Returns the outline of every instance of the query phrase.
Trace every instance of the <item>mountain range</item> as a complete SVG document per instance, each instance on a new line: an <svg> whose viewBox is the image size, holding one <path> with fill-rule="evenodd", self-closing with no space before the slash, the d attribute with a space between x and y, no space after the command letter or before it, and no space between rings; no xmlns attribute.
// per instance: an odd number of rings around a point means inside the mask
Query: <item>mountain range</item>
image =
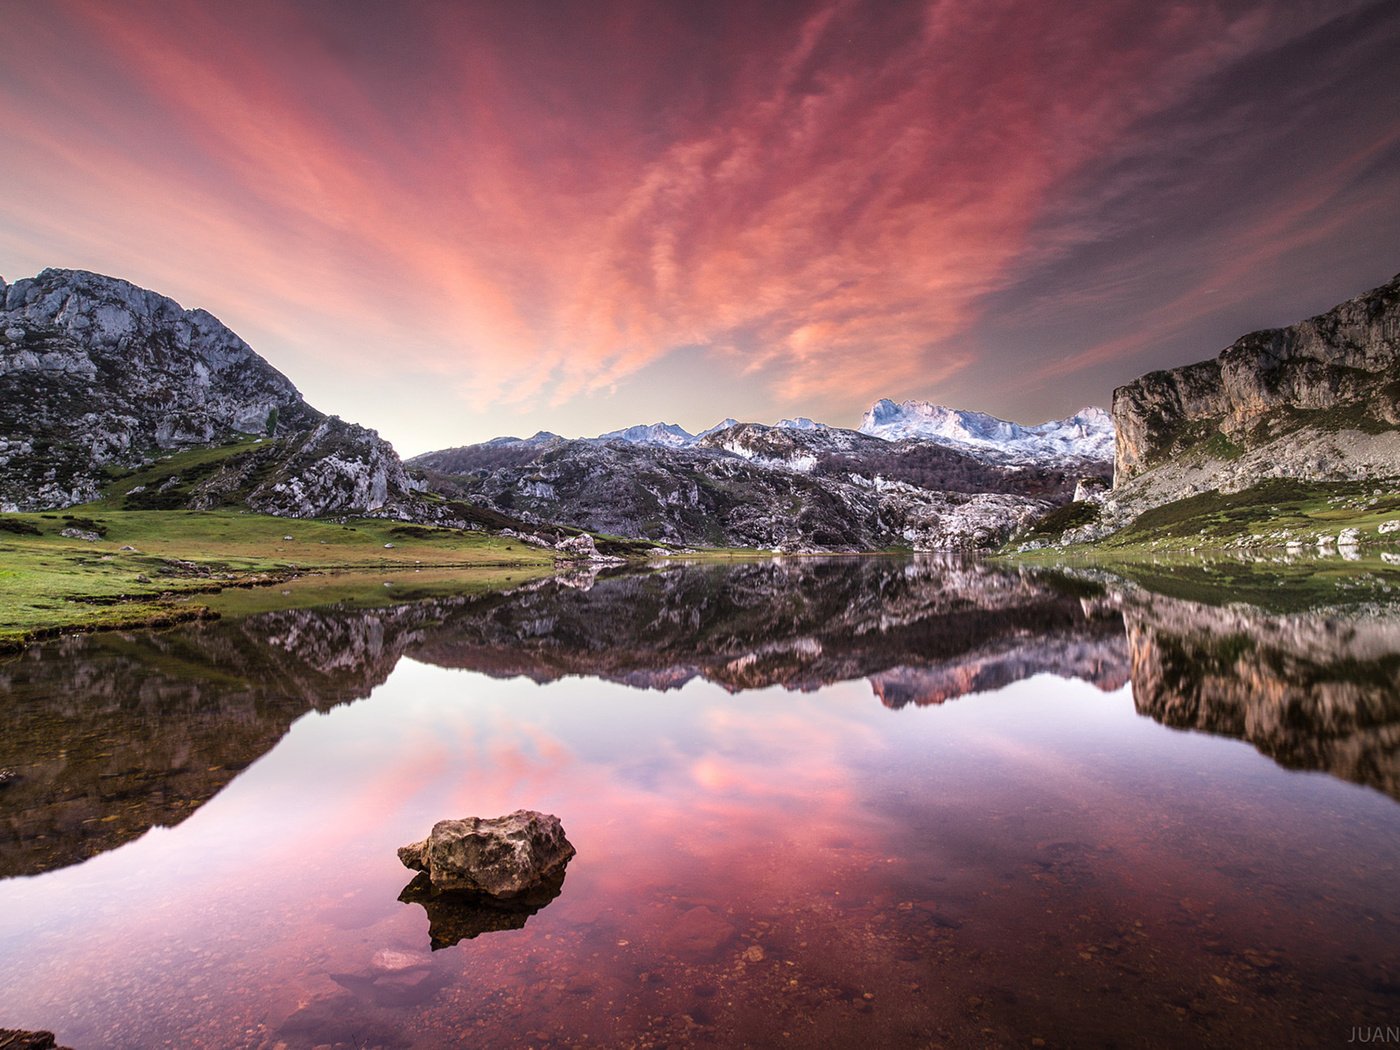
<svg viewBox="0 0 1400 1050"><path fill-rule="evenodd" d="M898 402L881 398L864 415L856 432L890 442L923 441L935 443L990 462L1076 465L1087 462L1110 462L1114 454L1114 427L1108 411L1088 406L1068 418L1027 426L979 412L955 409L917 400ZM580 440L613 441L672 448L695 447L712 435L739 425L739 421L731 417L694 435L675 423L636 425ZM842 429L804 417L778 420L773 429L816 432ZM527 441L560 437L543 431ZM497 438L492 442L505 442L519 439Z"/></svg>
<svg viewBox="0 0 1400 1050"><path fill-rule="evenodd" d="M727 419L695 435L672 423L637 424L584 440L545 431L428 453L405 463L377 433L310 407L295 386L213 316L117 279L77 270L48 269L35 278L0 284L0 510L48 510L98 499L114 479L185 448L220 450L154 490L125 489L123 506L134 509L238 507L289 517L365 514L458 527L511 524L526 532L559 525L683 546L735 546L798 551L991 548L1049 519L1055 509L1076 500L1092 510L1070 514L1075 539L1095 539L1121 528L1151 508L1209 490L1236 491L1263 477L1373 479L1400 475L1400 278L1298 325L1246 335L1213 360L1144 377L1115 391L1112 415L1094 407L1036 426L921 401L877 400L854 431L797 416L771 425Z"/></svg>

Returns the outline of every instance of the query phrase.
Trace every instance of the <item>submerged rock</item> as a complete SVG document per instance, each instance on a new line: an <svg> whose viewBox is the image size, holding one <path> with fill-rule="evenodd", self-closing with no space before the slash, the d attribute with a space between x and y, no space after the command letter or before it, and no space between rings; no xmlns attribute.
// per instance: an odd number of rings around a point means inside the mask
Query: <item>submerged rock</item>
<svg viewBox="0 0 1400 1050"><path fill-rule="evenodd" d="M465 891L500 898L513 898L543 883L551 874L561 870L575 852L556 816L523 809L495 819L475 817L437 822L426 840L400 848L397 855L407 868L425 872L436 891Z"/></svg>

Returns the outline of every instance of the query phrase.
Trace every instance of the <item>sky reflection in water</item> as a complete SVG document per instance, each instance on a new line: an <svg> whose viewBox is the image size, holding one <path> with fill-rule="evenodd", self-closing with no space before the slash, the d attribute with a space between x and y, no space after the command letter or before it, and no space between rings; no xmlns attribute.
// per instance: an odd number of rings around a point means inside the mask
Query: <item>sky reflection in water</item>
<svg viewBox="0 0 1400 1050"><path fill-rule="evenodd" d="M157 828L86 862L0 883L0 1022L53 1029L72 1046L220 1046L600 1044L985 1045L1044 1039L1051 1045L1236 1045L1272 1039L1301 1046L1345 1042L1354 1025L1394 1023L1400 1012L1400 913L1393 890L1400 867L1400 807L1383 793L1319 773L1291 774L1244 742L1168 729L1135 711L1134 688L1107 672L1096 685L1036 672L994 690L892 711L859 679L792 692L779 685L734 692L699 677L665 693L572 674L542 683L437 666L406 655L365 700L302 716L273 748L175 828ZM424 909L397 900L410 875L393 853L444 816L492 815L523 807L558 813L577 849L560 896L516 930L489 933L430 954ZM1065 648L1059 628L1017 635L1018 652ZM1078 636L1124 654L1126 644L1085 621ZM1134 684L1147 681L1140 621ZM444 649L420 634L414 644L440 661ZM437 640L461 656L464 630Z"/></svg>

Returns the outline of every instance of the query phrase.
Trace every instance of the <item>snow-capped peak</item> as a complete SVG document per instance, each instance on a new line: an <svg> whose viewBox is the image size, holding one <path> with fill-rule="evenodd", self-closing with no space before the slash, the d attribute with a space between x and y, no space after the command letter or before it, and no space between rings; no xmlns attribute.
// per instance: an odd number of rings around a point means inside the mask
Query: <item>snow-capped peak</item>
<svg viewBox="0 0 1400 1050"><path fill-rule="evenodd" d="M778 421L774 426L779 429L783 429L809 431L830 429L829 424L819 423L805 416L792 419L785 418Z"/></svg>
<svg viewBox="0 0 1400 1050"><path fill-rule="evenodd" d="M732 417L727 417L726 419L698 433L696 436L697 441L702 439L712 434L740 425L740 421Z"/></svg>
<svg viewBox="0 0 1400 1050"><path fill-rule="evenodd" d="M858 429L862 433L891 441L914 439L942 444L971 454L1006 459L1048 460L1073 459L1112 460L1114 447L1114 429L1108 413L1097 407L1086 407L1068 418L1027 426L979 412L954 409L922 401L895 402L881 398L866 412Z"/></svg>
<svg viewBox="0 0 1400 1050"><path fill-rule="evenodd" d="M634 444L655 445L670 447L688 447L696 443L697 437L676 424L660 422L648 425L637 425L599 435L596 440L605 442L610 441L621 441Z"/></svg>

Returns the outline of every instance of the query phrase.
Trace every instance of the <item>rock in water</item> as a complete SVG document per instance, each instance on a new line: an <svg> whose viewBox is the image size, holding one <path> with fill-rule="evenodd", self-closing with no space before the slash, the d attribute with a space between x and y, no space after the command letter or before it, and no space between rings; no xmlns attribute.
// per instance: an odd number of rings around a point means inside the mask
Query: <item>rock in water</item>
<svg viewBox="0 0 1400 1050"><path fill-rule="evenodd" d="M556 816L523 809L497 819L475 817L437 822L426 840L400 848L397 855L407 868L427 873L434 890L476 892L499 898L513 898L543 883L548 877L562 868L575 853Z"/></svg>

